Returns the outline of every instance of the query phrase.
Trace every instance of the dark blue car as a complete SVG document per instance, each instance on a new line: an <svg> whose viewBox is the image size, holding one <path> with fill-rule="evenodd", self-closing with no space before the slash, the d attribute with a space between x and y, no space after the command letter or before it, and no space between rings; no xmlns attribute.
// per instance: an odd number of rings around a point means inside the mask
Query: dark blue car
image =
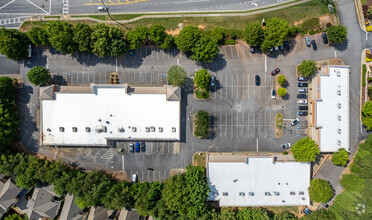
<svg viewBox="0 0 372 220"><path fill-rule="evenodd" d="M135 151L136 153L140 153L140 144L137 142L135 145Z"/></svg>

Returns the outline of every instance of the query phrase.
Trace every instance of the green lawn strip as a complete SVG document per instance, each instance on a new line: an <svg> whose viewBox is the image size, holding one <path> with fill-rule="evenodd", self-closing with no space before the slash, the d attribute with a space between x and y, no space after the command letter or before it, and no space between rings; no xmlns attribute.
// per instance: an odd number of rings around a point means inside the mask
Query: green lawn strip
<svg viewBox="0 0 372 220"><path fill-rule="evenodd" d="M277 113L276 116L276 128L280 130L283 130L283 114L281 113Z"/></svg>
<svg viewBox="0 0 372 220"><path fill-rule="evenodd" d="M147 14L118 14L116 15L112 14L111 17L116 20L128 20ZM80 15L76 16L70 16L73 17L87 17L94 18L100 20L111 20L108 15Z"/></svg>

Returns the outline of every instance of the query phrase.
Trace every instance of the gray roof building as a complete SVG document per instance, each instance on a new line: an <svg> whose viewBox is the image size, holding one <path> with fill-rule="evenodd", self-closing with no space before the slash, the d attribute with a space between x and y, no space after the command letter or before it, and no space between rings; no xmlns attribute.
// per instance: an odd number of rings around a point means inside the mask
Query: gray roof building
<svg viewBox="0 0 372 220"><path fill-rule="evenodd" d="M75 197L71 194L69 193L65 196L64 203L59 220L79 220L83 219L83 216L79 207L74 203L75 199Z"/></svg>
<svg viewBox="0 0 372 220"><path fill-rule="evenodd" d="M11 180L12 179L8 179L5 183L1 181L0 182L0 220L4 214L8 211L10 207L14 205L18 200L18 196L22 191L22 189L16 186Z"/></svg>

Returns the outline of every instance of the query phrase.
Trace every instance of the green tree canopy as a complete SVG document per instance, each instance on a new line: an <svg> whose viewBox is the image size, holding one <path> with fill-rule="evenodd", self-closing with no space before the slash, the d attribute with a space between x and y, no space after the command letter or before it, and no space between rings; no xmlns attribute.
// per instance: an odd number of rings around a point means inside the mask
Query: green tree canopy
<svg viewBox="0 0 372 220"><path fill-rule="evenodd" d="M286 95L287 93L287 89L286 88L282 88L282 87L278 89L277 93L282 97Z"/></svg>
<svg viewBox="0 0 372 220"><path fill-rule="evenodd" d="M38 27L34 27L30 30L32 31L27 32L27 34L32 43L37 46L50 46L49 39L49 37L46 30L44 28Z"/></svg>
<svg viewBox="0 0 372 220"><path fill-rule="evenodd" d="M367 131L372 129L372 101L368 101L363 105L362 110L362 122L364 126L366 126Z"/></svg>
<svg viewBox="0 0 372 220"><path fill-rule="evenodd" d="M117 39L113 40L111 48L111 56L118 57L124 55L127 51L128 53L128 49L127 45L125 41L121 39Z"/></svg>
<svg viewBox="0 0 372 220"><path fill-rule="evenodd" d="M339 25L337 26L333 26L327 29L328 37L329 41L335 43L335 44L339 44L343 43L346 39L347 37L347 28L345 26Z"/></svg>
<svg viewBox="0 0 372 220"><path fill-rule="evenodd" d="M201 62L209 63L213 61L218 54L219 50L217 42L212 38L208 36L204 36L199 39L191 50L193 54L191 55L191 59L198 61L203 61Z"/></svg>
<svg viewBox="0 0 372 220"><path fill-rule="evenodd" d="M161 199L162 194L163 184L158 182L155 182L150 184L146 182L147 183L144 183L145 187L144 187L139 191L136 202L135 201L135 206L137 210L141 215L142 216L147 216L151 215L151 210L155 207L157 202Z"/></svg>
<svg viewBox="0 0 372 220"><path fill-rule="evenodd" d="M178 49L184 52L190 52L195 45L201 37L201 30L198 28L194 26L190 25L191 26L187 26L182 29L179 35L176 39L176 42L175 40Z"/></svg>
<svg viewBox="0 0 372 220"><path fill-rule="evenodd" d="M340 148L339 150L332 155L332 160L333 164L341 166L346 166L347 163L349 159L348 154L348 153L344 148Z"/></svg>
<svg viewBox="0 0 372 220"><path fill-rule="evenodd" d="M244 208L240 210L239 210L236 215L236 218L240 220L248 220L252 219L269 220L270 218L267 212L261 209L255 208Z"/></svg>
<svg viewBox="0 0 372 220"><path fill-rule="evenodd" d="M154 24L156 25L152 25L149 30L149 36L151 40L152 41L157 45L159 46L162 45L164 41L167 36L166 31L165 33L166 28L163 25L159 24Z"/></svg>
<svg viewBox="0 0 372 220"><path fill-rule="evenodd" d="M22 220L26 219L16 213L14 214L8 215L2 219L6 220Z"/></svg>
<svg viewBox="0 0 372 220"><path fill-rule="evenodd" d="M51 77L49 70L45 68L40 66L35 66L37 67L33 67L27 74L28 80L33 84L36 86L42 85L40 86L46 85L48 84Z"/></svg>
<svg viewBox="0 0 372 220"><path fill-rule="evenodd" d="M12 79L8 77L0 77L0 105L1 105L8 109L13 108L14 108L15 104L15 97L16 99L15 93L15 89L13 85Z"/></svg>
<svg viewBox="0 0 372 220"><path fill-rule="evenodd" d="M216 40L216 41L219 45L222 44L223 44L225 38L225 34L224 29L220 27L217 27L213 29L211 33L211 37Z"/></svg>
<svg viewBox="0 0 372 220"><path fill-rule="evenodd" d="M14 108L12 109L5 108L3 105L0 105L0 149L3 148L9 147L12 143L15 138L17 133L17 129L19 122L17 116L14 111Z"/></svg>
<svg viewBox="0 0 372 220"><path fill-rule="evenodd" d="M116 44L117 43L113 44L114 40L122 40L123 35L123 31L120 29L116 27L112 26L108 26L102 23L101 23L94 25L92 35L91 33L91 38L92 50L94 54L100 57L108 56L112 54L112 46Z"/></svg>
<svg viewBox="0 0 372 220"><path fill-rule="evenodd" d="M298 73L302 76L306 77L310 77L316 70L316 65L314 61L310 60L303 60L302 62L297 68Z"/></svg>
<svg viewBox="0 0 372 220"><path fill-rule="evenodd" d="M202 89L205 90L209 90L210 80L211 82L211 76L209 72L205 69L200 69L202 70L197 71L194 77L194 81L195 81L197 87Z"/></svg>
<svg viewBox="0 0 372 220"><path fill-rule="evenodd" d="M264 39L264 32L260 25L256 23L251 23L246 26L244 31L243 34L244 39L250 46L257 47L261 46L262 43Z"/></svg>
<svg viewBox="0 0 372 220"><path fill-rule="evenodd" d="M149 29L146 27L141 26L139 27L138 27L134 30L130 31L126 34L126 38L129 43L131 49L135 49L143 45L148 39L149 33Z"/></svg>
<svg viewBox="0 0 372 220"><path fill-rule="evenodd" d="M15 60L18 61L25 59L28 57L28 50L29 40L26 34L15 29L5 29L3 26L0 30L0 53L4 55L9 59Z"/></svg>
<svg viewBox="0 0 372 220"><path fill-rule="evenodd" d="M314 179L310 181L309 193L311 201L316 202L320 202L325 203L329 201L334 195L334 192L331 186L327 180L321 179Z"/></svg>
<svg viewBox="0 0 372 220"><path fill-rule="evenodd" d="M80 52L89 52L92 50L91 45L91 35L93 31L91 27L89 25L81 23L78 23L74 29L74 35L73 39L74 41L77 45Z"/></svg>
<svg viewBox="0 0 372 220"><path fill-rule="evenodd" d="M173 67L172 65L168 71L168 82L172 83L170 84L172 85L182 87L185 85L187 78L187 74L185 70L181 67L177 65L174 65Z"/></svg>
<svg viewBox="0 0 372 220"><path fill-rule="evenodd" d="M206 138L209 136L210 122L210 117L208 112L201 110L195 115L195 120L194 135L198 137L205 138Z"/></svg>
<svg viewBox="0 0 372 220"><path fill-rule="evenodd" d="M68 22L56 20L57 21L50 21L46 29L49 37L49 41L52 46L58 50L65 53L72 53L76 51L77 49L77 45L73 39L74 35L74 28L72 24Z"/></svg>
<svg viewBox="0 0 372 220"><path fill-rule="evenodd" d="M278 83L282 86L284 85L287 80L285 77L286 76L281 75L280 74L277 78Z"/></svg>
<svg viewBox="0 0 372 220"><path fill-rule="evenodd" d="M357 175L353 173L351 174L346 174L342 175L342 177L340 181L340 183L343 188L347 190L359 192L364 189L364 182L362 178L361 178Z"/></svg>
<svg viewBox="0 0 372 220"><path fill-rule="evenodd" d="M289 212L290 211L282 211L284 212L276 213L275 212L274 219L275 220L296 220L298 219L294 214Z"/></svg>
<svg viewBox="0 0 372 220"><path fill-rule="evenodd" d="M164 40L162 44L158 46L162 49L165 50L175 46L175 38L173 36L169 35L167 35Z"/></svg>
<svg viewBox="0 0 372 220"><path fill-rule="evenodd" d="M279 18L274 17L267 20L266 25L266 27L264 31L264 40L261 46L262 50L267 52L272 48L275 46L280 46L287 39L290 28L287 21L284 20Z"/></svg>
<svg viewBox="0 0 372 220"><path fill-rule="evenodd" d="M298 141L292 146L291 150L293 154L294 159L299 162L314 162L316 158L316 157L319 153L319 150L317 145L314 140L313 140L308 137L307 137Z"/></svg>
<svg viewBox="0 0 372 220"><path fill-rule="evenodd" d="M303 220L332 220L337 219L334 213L331 211L327 209L319 209L319 210L312 212L311 215L306 215L301 218Z"/></svg>

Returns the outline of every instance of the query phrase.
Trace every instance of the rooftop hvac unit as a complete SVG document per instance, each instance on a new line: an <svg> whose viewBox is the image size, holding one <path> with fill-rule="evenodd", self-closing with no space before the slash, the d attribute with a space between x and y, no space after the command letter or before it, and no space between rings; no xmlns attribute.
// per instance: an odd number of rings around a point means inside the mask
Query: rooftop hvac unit
<svg viewBox="0 0 372 220"><path fill-rule="evenodd" d="M59 131L62 132L64 132L64 127L59 127Z"/></svg>
<svg viewBox="0 0 372 220"><path fill-rule="evenodd" d="M338 121L341 121L341 115L338 115L337 117Z"/></svg>
<svg viewBox="0 0 372 220"><path fill-rule="evenodd" d="M137 131L136 127L132 127L132 132L136 132Z"/></svg>
<svg viewBox="0 0 372 220"><path fill-rule="evenodd" d="M49 128L46 129L48 130L46 131L51 132L51 129Z"/></svg>
<svg viewBox="0 0 372 220"><path fill-rule="evenodd" d="M341 108L341 103L337 103L337 106L340 110Z"/></svg>
<svg viewBox="0 0 372 220"><path fill-rule="evenodd" d="M153 126L151 126L151 132L155 132L155 127Z"/></svg>
<svg viewBox="0 0 372 220"><path fill-rule="evenodd" d="M339 71L337 71L337 76L340 77L341 76L341 72Z"/></svg>
<svg viewBox="0 0 372 220"><path fill-rule="evenodd" d="M72 131L75 132L77 132L78 128L77 130L77 127L72 127Z"/></svg>
<svg viewBox="0 0 372 220"><path fill-rule="evenodd" d="M222 196L223 195L224 196L228 196L228 192L223 192Z"/></svg>
<svg viewBox="0 0 372 220"><path fill-rule="evenodd" d="M96 132L99 133L106 132L106 127L104 126L96 126Z"/></svg>
<svg viewBox="0 0 372 220"><path fill-rule="evenodd" d="M278 192L274 192L275 197L276 196L279 196L281 194Z"/></svg>
<svg viewBox="0 0 372 220"><path fill-rule="evenodd" d="M158 128L159 132L163 132L163 127L160 127Z"/></svg>
<svg viewBox="0 0 372 220"><path fill-rule="evenodd" d="M176 128L174 127L172 127L172 132L175 133L176 132Z"/></svg>
<svg viewBox="0 0 372 220"><path fill-rule="evenodd" d="M119 128L118 127L118 132L124 132L125 131L123 127Z"/></svg>
<svg viewBox="0 0 372 220"><path fill-rule="evenodd" d="M146 132L150 132L150 127L147 127L145 128Z"/></svg>
<svg viewBox="0 0 372 220"><path fill-rule="evenodd" d="M91 131L90 127L86 127L85 130L86 132L90 132Z"/></svg>
<svg viewBox="0 0 372 220"><path fill-rule="evenodd" d="M341 90L337 90L337 95L341 96Z"/></svg>
<svg viewBox="0 0 372 220"><path fill-rule="evenodd" d="M341 134L341 129L339 127L337 130L338 134Z"/></svg>
<svg viewBox="0 0 372 220"><path fill-rule="evenodd" d="M295 195L295 192L292 191L291 193L290 191L290 195Z"/></svg>
<svg viewBox="0 0 372 220"><path fill-rule="evenodd" d="M265 196L271 196L271 193L269 192L265 192Z"/></svg>
<svg viewBox="0 0 372 220"><path fill-rule="evenodd" d="M243 192L239 192L239 196L245 196L245 193Z"/></svg>
<svg viewBox="0 0 372 220"><path fill-rule="evenodd" d="M304 195L304 193L305 192L301 191L300 190L299 195Z"/></svg>
<svg viewBox="0 0 372 220"><path fill-rule="evenodd" d="M254 192L249 192L248 196L249 195L250 196L254 196Z"/></svg>
<svg viewBox="0 0 372 220"><path fill-rule="evenodd" d="M339 140L337 140L337 145L340 146L341 146L341 141Z"/></svg>

